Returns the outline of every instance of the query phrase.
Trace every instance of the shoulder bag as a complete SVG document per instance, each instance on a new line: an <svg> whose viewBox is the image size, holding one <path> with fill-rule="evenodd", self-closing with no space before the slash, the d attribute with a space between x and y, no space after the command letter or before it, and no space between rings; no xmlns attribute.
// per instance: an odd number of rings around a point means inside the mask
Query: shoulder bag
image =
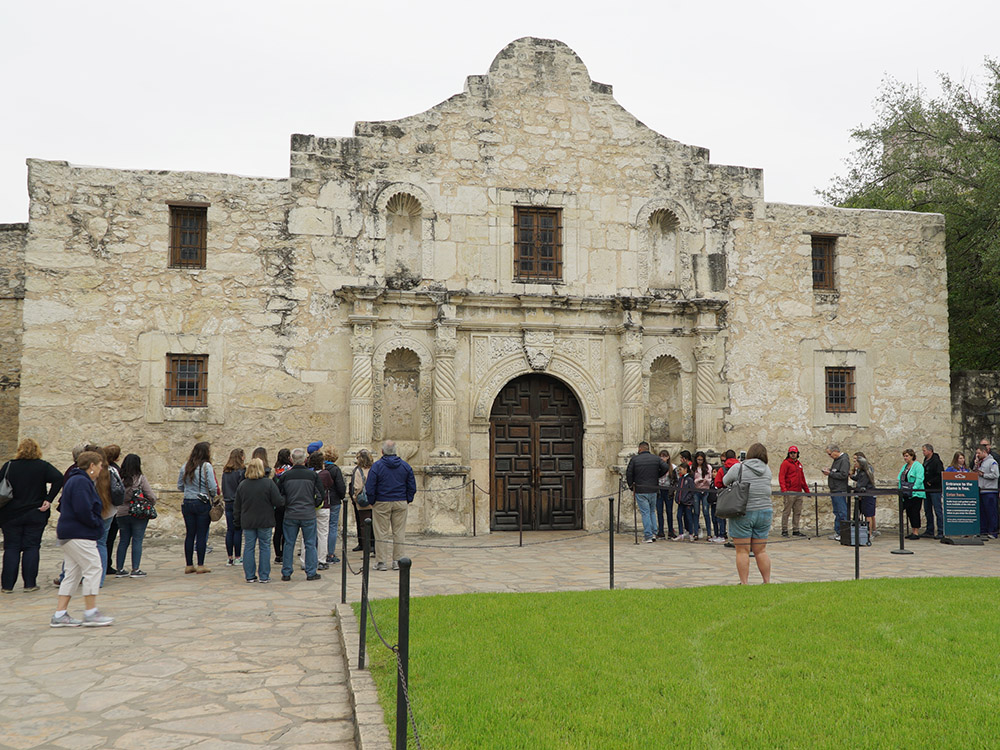
<svg viewBox="0 0 1000 750"><path fill-rule="evenodd" d="M749 498L749 483L742 483L742 472L743 466L741 462L737 481L731 485L719 490L716 509L716 517L727 519L738 518L744 516Z"/></svg>
<svg viewBox="0 0 1000 750"><path fill-rule="evenodd" d="M225 508L223 502L217 497L213 497L206 493L201 491L202 485L202 472L204 469L204 462L199 468L199 489L198 498L203 502L210 503L211 507L209 512L210 522L215 522L220 520L224 514Z"/></svg>
<svg viewBox="0 0 1000 750"><path fill-rule="evenodd" d="M0 482L0 508L4 507L9 502L13 499L13 490L8 478L10 462L5 465L5 469L3 478Z"/></svg>
<svg viewBox="0 0 1000 750"><path fill-rule="evenodd" d="M129 508L129 515L133 518L141 520L151 520L157 518L157 512L153 504L144 494L141 487L137 486L130 491Z"/></svg>
<svg viewBox="0 0 1000 750"><path fill-rule="evenodd" d="M356 479L360 476L361 482L360 487L354 498L359 507L366 508L370 506L370 503L367 497L365 489L364 474L360 467L355 469L354 475L352 478L352 483L357 487Z"/></svg>

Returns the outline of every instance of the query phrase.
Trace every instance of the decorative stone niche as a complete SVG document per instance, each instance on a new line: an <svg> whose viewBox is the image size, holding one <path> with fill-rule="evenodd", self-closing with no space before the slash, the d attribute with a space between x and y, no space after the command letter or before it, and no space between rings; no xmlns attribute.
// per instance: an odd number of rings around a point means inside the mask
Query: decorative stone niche
<svg viewBox="0 0 1000 750"><path fill-rule="evenodd" d="M417 285L423 277L422 260L422 231L421 222L423 209L419 200L410 194L401 192L392 196L386 205L386 250L385 271L386 283L390 288L407 289Z"/></svg>

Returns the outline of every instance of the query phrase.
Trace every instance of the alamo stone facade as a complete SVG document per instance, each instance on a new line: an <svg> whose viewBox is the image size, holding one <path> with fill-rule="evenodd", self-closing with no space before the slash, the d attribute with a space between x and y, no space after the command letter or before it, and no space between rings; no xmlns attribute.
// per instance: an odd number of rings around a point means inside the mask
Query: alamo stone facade
<svg viewBox="0 0 1000 750"><path fill-rule="evenodd" d="M9 455L15 434L36 438L58 466L80 439L116 442L142 455L147 475L168 489L194 441L212 440L217 465L232 448L302 446L315 438L338 444L348 466L356 452L393 436L418 474L420 493L410 516L411 529L464 534L473 526L468 488L449 490L475 478L479 530L511 528L520 512L528 528L602 528L622 465L641 438L671 449L739 450L761 440L779 461L789 443L800 445L811 479L820 480L828 442L867 452L887 478L904 446L952 440L943 219L939 215L835 209L764 202L761 170L710 163L708 151L664 138L634 119L562 42L524 38L501 50L487 74L468 77L464 91L425 112L395 122L360 122L351 138L292 137L290 178L264 179L221 174L116 170L29 159L30 221L1 232L4 334L0 392Z"/></svg>

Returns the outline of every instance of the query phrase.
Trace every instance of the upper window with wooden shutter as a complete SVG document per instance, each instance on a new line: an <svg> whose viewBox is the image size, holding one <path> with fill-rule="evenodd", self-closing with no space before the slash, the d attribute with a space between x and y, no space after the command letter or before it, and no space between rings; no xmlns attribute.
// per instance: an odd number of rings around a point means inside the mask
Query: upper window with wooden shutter
<svg viewBox="0 0 1000 750"><path fill-rule="evenodd" d="M169 266L177 268L206 268L207 206L170 205L170 249Z"/></svg>
<svg viewBox="0 0 1000 750"><path fill-rule="evenodd" d="M514 281L547 283L560 282L562 278L562 240L561 209L525 207L515 207L515 232Z"/></svg>

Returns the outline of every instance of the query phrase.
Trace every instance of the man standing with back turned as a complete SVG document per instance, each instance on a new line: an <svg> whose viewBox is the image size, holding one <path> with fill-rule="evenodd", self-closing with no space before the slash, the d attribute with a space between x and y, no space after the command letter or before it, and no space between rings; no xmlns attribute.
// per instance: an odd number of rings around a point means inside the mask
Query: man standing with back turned
<svg viewBox="0 0 1000 750"><path fill-rule="evenodd" d="M850 463L846 454L840 451L839 446L835 444L830 444L826 452L833 461L830 469L824 469L823 473L828 477L828 481L835 520L835 527L834 534L829 538L840 542L841 522L849 520L849 515L847 499L848 487L848 480L850 473Z"/></svg>
<svg viewBox="0 0 1000 750"><path fill-rule="evenodd" d="M318 474L304 465L307 455L305 449L297 448L291 452L292 468L284 472L277 480L278 487L285 500L285 514L283 524L284 545L283 550L282 581L290 581L294 565L294 551L297 535L301 529L303 539L305 568L308 581L320 580L321 576L317 571L317 519L316 508L322 504L324 488Z"/></svg>
<svg viewBox="0 0 1000 750"><path fill-rule="evenodd" d="M647 544L655 542L658 526L655 510L656 499L659 488L659 477L665 475L669 469L665 461L650 452L648 442L644 441L638 445L638 453L630 459L626 472L626 481L629 488L634 492L635 500L642 518L644 540Z"/></svg>
<svg viewBox="0 0 1000 750"><path fill-rule="evenodd" d="M391 568L398 571L398 560L404 555L405 533L408 504L412 502L416 491L415 475L409 464L397 455L396 442L387 439L382 445L382 457L372 465L364 489L373 509L373 524L376 543L376 571L388 570L387 563L391 543Z"/></svg>

